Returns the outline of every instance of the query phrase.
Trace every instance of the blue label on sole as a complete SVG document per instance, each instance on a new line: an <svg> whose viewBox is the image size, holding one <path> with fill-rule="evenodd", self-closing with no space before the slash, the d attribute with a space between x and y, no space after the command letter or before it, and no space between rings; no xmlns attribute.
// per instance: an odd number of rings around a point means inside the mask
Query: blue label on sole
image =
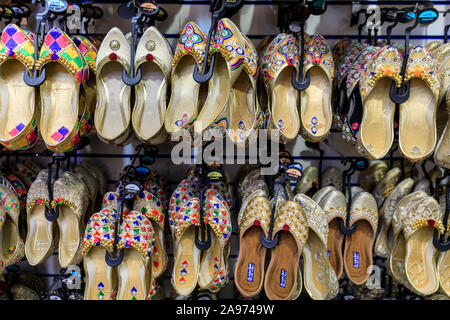
<svg viewBox="0 0 450 320"><path fill-rule="evenodd" d="M353 252L353 268L359 268L360 266L360 257L359 252Z"/></svg>
<svg viewBox="0 0 450 320"><path fill-rule="evenodd" d="M282 269L281 268L280 279L280 287L285 288L286 288L287 273L286 270Z"/></svg>
<svg viewBox="0 0 450 320"><path fill-rule="evenodd" d="M253 282L254 276L254 264L252 263L248 263L248 264L247 281L249 282Z"/></svg>
<svg viewBox="0 0 450 320"><path fill-rule="evenodd" d="M331 253L329 249L328 251L328 259L330 259L331 255Z"/></svg>

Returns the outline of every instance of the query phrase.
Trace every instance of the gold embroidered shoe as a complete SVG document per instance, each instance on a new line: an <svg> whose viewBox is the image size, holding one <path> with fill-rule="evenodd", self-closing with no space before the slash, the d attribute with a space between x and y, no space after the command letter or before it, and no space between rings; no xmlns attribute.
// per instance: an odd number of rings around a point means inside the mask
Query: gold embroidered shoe
<svg viewBox="0 0 450 320"><path fill-rule="evenodd" d="M267 250L261 243L260 239L263 232L267 239L269 230L271 211L271 206L269 200L260 191L256 191L254 195L249 196L242 204L238 215L239 237L239 252L235 267L234 278L235 276L235 284L240 293L246 298L251 298L256 296L261 292L264 282L264 267Z"/></svg>
<svg viewBox="0 0 450 320"><path fill-rule="evenodd" d="M97 197L101 199L103 196L107 191L107 178L104 172L97 166L91 163L84 160L80 164L85 167L87 170L93 174L96 180L98 185L97 192Z"/></svg>
<svg viewBox="0 0 450 320"><path fill-rule="evenodd" d="M172 58L172 51L164 37L156 27L151 26L145 32L141 38L136 50L135 69L141 68L142 75L142 79L135 88L135 92L136 100L132 115L132 125L137 137L143 141L152 144L158 144L164 142L167 138L167 134L164 128L164 119L166 111L166 105L167 87L170 80ZM155 95L150 98L150 94Z"/></svg>
<svg viewBox="0 0 450 320"><path fill-rule="evenodd" d="M111 219L109 209L102 209L101 211L92 215L89 220L86 227L81 253L83 256L83 261L85 273L85 285L84 300L113 300L116 294L118 285L118 279L117 268L110 267L105 260L106 251L112 254L114 242L114 224Z"/></svg>
<svg viewBox="0 0 450 320"><path fill-rule="evenodd" d="M93 174L83 166L81 165L76 165L73 171L85 186L87 191L88 191L88 199L87 197L88 202L85 211L88 212L93 212L94 210L95 205L97 196L97 192L98 184Z"/></svg>
<svg viewBox="0 0 450 320"><path fill-rule="evenodd" d="M437 145L434 156L434 160L437 165L446 169L450 169L450 126L449 122L450 116L450 90L449 90L446 97L445 104L446 102L447 111L448 115L447 116L447 123L445 127L444 131ZM447 72L450 72L450 66L447 70Z"/></svg>
<svg viewBox="0 0 450 320"><path fill-rule="evenodd" d="M59 256L59 260L61 267L66 268L70 265L76 264L81 261L81 256L80 252L83 240L84 220L84 216L88 204L87 200L88 196L88 192L82 181L74 174L66 171L63 176L55 181L53 188L53 200L51 204L54 211L59 210L59 215L57 222L59 229L59 246L58 250Z"/></svg>
<svg viewBox="0 0 450 320"><path fill-rule="evenodd" d="M264 69L265 85L268 92L270 118L269 129L277 130L279 133L280 141L285 143L296 138L299 132L300 126L300 122L297 105L298 103L298 91L293 88L291 83L292 79L292 73L294 68L298 68L298 47L297 40L292 35L285 35L279 43L273 52L269 57Z"/></svg>
<svg viewBox="0 0 450 320"><path fill-rule="evenodd" d="M431 155L436 144L436 112L440 86L438 76L438 71L433 58L430 53L418 45L417 47L411 49L406 69L405 82L410 81L410 97L406 102L400 105L399 140L399 149L403 156L413 162L421 161Z"/></svg>
<svg viewBox="0 0 450 320"><path fill-rule="evenodd" d="M433 244L433 237L434 229L438 230L439 235L444 234L445 230L442 222L443 214L438 202L432 197L426 197L420 201L412 208L410 212L403 217L402 222L402 228L405 239L406 254L405 255L405 270L408 281L413 288L421 295L429 295L437 291L439 287L439 282L435 258L436 258L436 250Z"/></svg>
<svg viewBox="0 0 450 320"><path fill-rule="evenodd" d="M80 132L79 121L85 113L85 98L86 84L89 74L89 70L86 62L82 54L67 34L58 28L53 28L47 34L44 39L44 43L40 52L39 58L36 62L36 69L41 70L44 66L46 70L46 79L40 87L41 107L40 124L40 131L47 148L54 152L67 152L73 150L78 146L80 139Z"/></svg>
<svg viewBox="0 0 450 320"><path fill-rule="evenodd" d="M389 194L386 198L381 207L379 211L379 215L383 218L380 222L381 226L377 239L375 243L374 251L376 255L384 258L388 258L392 247L392 245L389 240L393 231L391 226L392 218L395 209L397 205L400 200L411 192L414 185L414 181L411 177L403 180L399 183L395 187Z"/></svg>
<svg viewBox="0 0 450 320"><path fill-rule="evenodd" d="M435 58L438 66L439 71L438 75L441 86L438 104L440 104L445 98L450 88L450 44L446 43L441 46L435 50L432 54Z"/></svg>
<svg viewBox="0 0 450 320"><path fill-rule="evenodd" d="M401 65L403 60L398 50L393 46L387 46L380 50L367 65L365 70L362 75L360 85L360 90L363 106L363 114L358 133L358 147L364 155L370 159L379 159L385 156L389 150L393 142L394 136L394 119L395 105L389 97L389 92L393 81L398 88L402 84L400 75Z"/></svg>
<svg viewBox="0 0 450 320"><path fill-rule="evenodd" d="M122 81L122 72L124 68L129 75L130 69L130 45L120 29L114 27L108 33L103 40L97 55L96 68L97 104L94 116L94 120L95 128L100 139L107 143L122 144L126 142L131 132L130 122L131 112L130 102L131 88Z"/></svg>
<svg viewBox="0 0 450 320"><path fill-rule="evenodd" d="M401 170L398 168L393 168L388 171L381 181L380 180L373 190L372 194L375 198L377 202L378 207L380 207L389 194L392 192L399 181L401 177Z"/></svg>
<svg viewBox="0 0 450 320"><path fill-rule="evenodd" d="M297 298L300 293L298 289L299 284L302 280L298 273L300 256L308 237L308 225L306 217L298 203L293 201L286 201L277 206L276 210L273 233L274 237L278 233L278 244L272 249L270 262L266 272L264 287L266 295L270 300L293 300Z"/></svg>
<svg viewBox="0 0 450 320"><path fill-rule="evenodd" d="M311 196L315 194L317 190L318 186L318 182L319 170L316 166L310 166L304 170L303 173L302 177L298 180L297 181L294 191L295 194L302 193Z"/></svg>
<svg viewBox="0 0 450 320"><path fill-rule="evenodd" d="M48 185L48 170L46 169L40 171L36 179L29 189L26 208L27 208L27 235L25 243L25 254L29 264L33 266L40 264L48 258L54 251L56 249L58 238L56 223L48 221L45 216L45 210L51 208L51 203L49 202ZM52 180L52 185L55 180Z"/></svg>
<svg viewBox="0 0 450 320"><path fill-rule="evenodd" d="M440 289L447 297L450 297L450 256L449 251L445 251L447 252L441 252L439 256L437 264L439 277ZM448 241L449 240L448 236L450 229L447 224L447 237L446 241Z"/></svg>
<svg viewBox="0 0 450 320"><path fill-rule="evenodd" d="M19 227L19 221L20 209L19 200L12 185L7 180L0 176L0 237L2 240L0 244L0 271L2 274L5 268L18 262L24 257L24 244L20 236Z"/></svg>
<svg viewBox="0 0 450 320"><path fill-rule="evenodd" d="M335 167L328 167L323 171L322 178L322 187L329 186L333 186L338 190L342 190L343 186L343 180L342 171L339 169Z"/></svg>
<svg viewBox="0 0 450 320"><path fill-rule="evenodd" d="M303 194L297 194L295 200L301 207L306 216L308 227L308 239L303 248L304 270L304 285L306 290L312 299L317 300L326 300L334 298L337 294L339 289L338 281L335 272L331 266L327 251L328 231L327 217L321 207L313 200Z"/></svg>
<svg viewBox="0 0 450 320"><path fill-rule="evenodd" d="M300 132L305 140L315 142L320 142L326 138L331 128L332 120L331 98L332 96L332 86L334 75L334 60L330 49L324 38L319 35L315 35L310 41L305 49L305 58L304 75L309 71L310 77L310 85L306 90L301 93L300 111L301 127Z"/></svg>
<svg viewBox="0 0 450 320"><path fill-rule="evenodd" d="M10 24L5 27L1 36L0 45L0 73L2 80L0 85L2 89L1 99L2 99L0 110L1 115L0 120L0 143L10 150L22 150L30 148L36 144L38 136L38 127L37 122L39 115L39 108L37 104L37 96L34 88L24 83L23 76L25 70L31 72L34 62L34 46L32 41L21 28L13 24Z"/></svg>
<svg viewBox="0 0 450 320"><path fill-rule="evenodd" d="M356 230L353 234L345 238L344 251L344 268L349 279L356 285L360 285L366 282L370 274L370 268L373 264L372 255L373 247L377 229L378 221L378 208L374 197L369 192L362 192L355 195L352 200L349 226L355 226Z"/></svg>
<svg viewBox="0 0 450 320"><path fill-rule="evenodd" d="M190 22L185 25L182 31L176 47L172 63L171 84L171 97L167 109L164 122L164 127L169 135L185 128L190 130L192 125L198 114L200 98L200 84L193 79L193 72L196 65L200 71L205 57L206 43L206 39L201 29L194 22Z"/></svg>
<svg viewBox="0 0 450 320"><path fill-rule="evenodd" d="M212 76L208 83L208 95L195 123L194 124L194 129L196 133L202 133L211 126L223 129L229 129L230 120L225 117L221 119L221 115L229 105L229 99L232 88L244 68L245 54L245 42L241 33L235 24L227 18L222 18L217 25L217 29L211 50L215 55L215 62Z"/></svg>
<svg viewBox="0 0 450 320"><path fill-rule="evenodd" d="M317 203L318 203L330 192L334 190L338 190L333 186L327 186L323 187L316 192L311 199Z"/></svg>
<svg viewBox="0 0 450 320"><path fill-rule="evenodd" d="M346 218L346 199L344 194L340 190L335 190L328 193L319 203L319 204L323 210L327 220L329 232L328 233L327 245L328 251L328 257L337 277L340 278L343 270L343 262L342 251L344 236L340 228L340 223L341 219L345 224Z"/></svg>
<svg viewBox="0 0 450 320"><path fill-rule="evenodd" d="M389 169L387 163L382 161L379 161L374 163L360 175L360 185L364 190L368 192L372 192L372 190L384 176L386 174Z"/></svg>

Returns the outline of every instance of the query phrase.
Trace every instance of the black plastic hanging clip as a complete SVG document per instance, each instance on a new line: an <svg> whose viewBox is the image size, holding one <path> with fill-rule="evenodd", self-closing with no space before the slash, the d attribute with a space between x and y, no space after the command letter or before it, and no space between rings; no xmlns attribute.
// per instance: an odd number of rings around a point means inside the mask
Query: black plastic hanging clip
<svg viewBox="0 0 450 320"><path fill-rule="evenodd" d="M48 173L47 188L49 200L49 205L45 207L45 216L47 220L51 222L55 222L59 217L59 205L54 209L50 206L53 201L53 193L52 174L53 164L56 164L55 173L55 178L54 180L58 179L61 162L66 159L66 155L59 153L54 153L52 156L52 161L48 165Z"/></svg>
<svg viewBox="0 0 450 320"><path fill-rule="evenodd" d="M296 31L300 33L300 45L299 60L299 64L298 81L297 78L297 70L295 67L292 72L292 85L296 90L301 91L305 91L309 87L310 83L310 76L309 69L304 76L303 74L304 66L304 50L305 34L304 30L305 24L310 15L310 8L303 3L296 8L295 13L294 21L289 26L290 30L294 32Z"/></svg>
<svg viewBox="0 0 450 320"><path fill-rule="evenodd" d="M450 212L450 181L448 181L445 187L446 196L445 197L445 210L443 218L444 233L440 237L437 229L434 230L433 239L433 244L436 249L442 252L447 252L450 248L450 239L445 242L445 234L447 230L448 224L448 220ZM450 176L450 170L446 168L444 175L441 177L436 179L436 200L440 202L440 185L441 181Z"/></svg>
<svg viewBox="0 0 450 320"><path fill-rule="evenodd" d="M206 225L203 220L203 206L205 199L205 194L204 196L205 189L205 185L210 182L208 175L209 171L205 163L204 163L196 168L196 175L200 175L200 215L199 219L200 227L195 227L195 245L199 250L204 251L210 248L211 244L211 229L210 224Z"/></svg>

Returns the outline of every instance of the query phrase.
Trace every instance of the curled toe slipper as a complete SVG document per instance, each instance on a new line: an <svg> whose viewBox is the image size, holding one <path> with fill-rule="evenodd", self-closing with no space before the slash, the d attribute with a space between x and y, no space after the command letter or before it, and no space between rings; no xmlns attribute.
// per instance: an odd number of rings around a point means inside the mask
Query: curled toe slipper
<svg viewBox="0 0 450 320"><path fill-rule="evenodd" d="M382 161L379 161L374 163L360 175L360 185L364 190L368 192L372 192L372 190L378 183L382 179L389 169L387 163Z"/></svg>
<svg viewBox="0 0 450 320"><path fill-rule="evenodd" d="M372 192L372 194L376 200L378 207L381 207L383 203L387 197L394 189L399 181L401 177L401 169L397 168L391 168L377 184Z"/></svg>
<svg viewBox="0 0 450 320"><path fill-rule="evenodd" d="M301 193L305 194L309 196L313 196L316 192L318 187L319 173L319 169L314 166L310 166L304 170L303 173L302 177L298 180L297 179L296 185L294 190L295 194Z"/></svg>
<svg viewBox="0 0 450 320"><path fill-rule="evenodd" d="M333 186L326 186L320 189L315 193L311 199L317 203L321 203L319 202L330 192L337 189Z"/></svg>

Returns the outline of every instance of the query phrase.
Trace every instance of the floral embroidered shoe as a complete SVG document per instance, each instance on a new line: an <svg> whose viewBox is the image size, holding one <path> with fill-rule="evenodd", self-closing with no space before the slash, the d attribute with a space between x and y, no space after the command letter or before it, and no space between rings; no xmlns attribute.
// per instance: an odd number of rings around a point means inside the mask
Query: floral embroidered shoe
<svg viewBox="0 0 450 320"><path fill-rule="evenodd" d="M298 101L298 91L293 88L291 83L292 79L292 73L294 68L298 68L298 45L294 36L286 35L278 44L274 51L269 57L264 69L265 85L268 92L270 119L269 129L276 129L279 133L280 141L287 142L296 138L300 128L300 122L297 105Z"/></svg>
<svg viewBox="0 0 450 320"><path fill-rule="evenodd" d="M410 82L410 97L406 102L400 105L399 140L399 149L403 156L413 162L421 161L431 155L436 144L436 112L440 86L439 80L437 77L438 71L433 58L430 53L419 46L411 49L406 69L405 82Z"/></svg>
<svg viewBox="0 0 450 320"><path fill-rule="evenodd" d="M117 269L110 266L106 263L105 258L106 252L112 254L114 242L114 224L111 219L109 209L103 209L91 216L87 224L81 252L83 256L83 261L85 273L85 285L84 300L113 300L117 292L118 284L118 278Z"/></svg>
<svg viewBox="0 0 450 320"><path fill-rule="evenodd" d="M337 278L341 277L343 269L343 260L342 251L344 236L340 228L341 219L345 224L346 220L346 199L344 194L338 190L333 190L326 195L319 203L319 204L323 210L327 220L329 232L328 233L327 245L328 251L328 256L330 263L336 274Z"/></svg>
<svg viewBox="0 0 450 320"><path fill-rule="evenodd" d="M19 227L19 221L20 209L19 200L11 184L2 177L0 179L0 237L2 240L0 243L0 272L3 272L5 268L20 261L24 255L24 244L20 236Z"/></svg>
<svg viewBox="0 0 450 320"><path fill-rule="evenodd" d="M394 121L395 103L389 98L389 92L393 81L397 87L402 86L400 72L403 59L398 50L391 45L380 50L367 65L360 82L360 90L363 106L363 114L359 129L358 150L367 157L371 159L379 159L385 156L389 150L393 142L394 136Z"/></svg>
<svg viewBox="0 0 450 320"><path fill-rule="evenodd" d="M59 210L59 215L57 222L59 229L59 246L58 250L59 256L59 260L61 267L65 268L71 265L81 262L81 249L83 238L83 231L85 228L84 221L84 217L87 207L88 190L80 179L74 174L66 171L63 176L55 181L53 188L53 200L51 204L54 211Z"/></svg>
<svg viewBox="0 0 450 320"><path fill-rule="evenodd" d="M295 200L301 207L306 216L308 227L308 239L303 248L304 270L304 285L306 290L312 299L317 300L326 300L334 298L337 294L339 289L338 281L335 272L331 266L327 251L328 231L327 217L322 209L319 205L304 194L297 194Z"/></svg>
<svg viewBox="0 0 450 320"><path fill-rule="evenodd" d="M439 235L444 234L445 229L442 223L443 214L439 204L433 197L427 197L414 206L410 212L403 217L402 222L402 228L405 239L406 252L405 257L405 270L406 276L410 284L416 291L422 295L429 295L437 291L439 287L439 281L435 258L436 258L436 250L433 244L433 239L434 229L438 230Z"/></svg>
<svg viewBox="0 0 450 320"><path fill-rule="evenodd" d="M370 193L364 192L360 192L354 196L352 200L349 225L357 227L355 231L352 235L345 237L344 250L344 268L349 279L356 285L360 285L366 282L370 274L370 268L373 264L372 258L372 254L378 223L378 208L375 199Z"/></svg>
<svg viewBox="0 0 450 320"><path fill-rule="evenodd" d="M95 109L97 101L96 76L96 62L98 50L91 41L87 38L80 35L72 36L73 41L82 54L89 68L89 75L86 84L85 102L86 106L84 114L80 121L80 133L81 137L89 135L93 131L94 127L93 121Z"/></svg>
<svg viewBox="0 0 450 320"><path fill-rule="evenodd" d="M310 166L304 170L303 173L302 177L298 180L297 179L296 185L294 190L295 194L302 193L311 196L315 194L317 190L318 186L318 182L319 170L316 166Z"/></svg>
<svg viewBox="0 0 450 320"><path fill-rule="evenodd" d="M33 69L34 59L34 46L32 41L21 28L13 24L10 24L5 27L1 36L0 45L0 73L2 80L1 84L2 90L1 98L2 102L0 109L1 114L0 121L0 143L7 148L11 150L22 150L30 148L36 144L38 136L38 127L37 122L39 115L38 105L36 104L37 98L34 88L24 84L23 75L26 69L29 73Z"/></svg>
<svg viewBox="0 0 450 320"><path fill-rule="evenodd" d="M262 291L264 280L264 267L267 249L261 243L260 239L262 232L267 239L269 229L271 212L271 206L269 201L264 194L254 194L245 199L241 207L238 217L239 235L239 254L235 266L235 284L240 293L246 298L251 298L256 296Z"/></svg>
<svg viewBox="0 0 450 320"><path fill-rule="evenodd" d="M80 139L80 132L79 121L85 113L85 92L86 84L89 74L89 70L86 62L81 53L73 42L61 29L53 28L45 36L43 45L38 59L36 63L36 69L41 70L45 65L46 73L46 79L40 87L41 104L40 131L47 148L54 152L67 152L73 150L78 146Z"/></svg>
<svg viewBox="0 0 450 320"><path fill-rule="evenodd" d="M55 250L57 246L58 236L56 225L56 223L48 221L45 216L45 210L51 208L51 204L49 200L48 189L48 169L43 169L39 174L29 190L26 203L27 219L27 235L25 243L25 253L29 264L33 266L40 264L48 258Z"/></svg>
<svg viewBox="0 0 450 320"><path fill-rule="evenodd" d="M224 129L229 129L229 119L219 117L225 109L229 107L229 99L232 88L244 68L245 54L245 42L241 33L234 23L226 17L218 21L214 42L211 50L215 53L215 62L212 76L208 83L208 95L194 125L194 131L197 133L202 133L211 126L218 126Z"/></svg>
<svg viewBox="0 0 450 320"><path fill-rule="evenodd" d="M125 144L131 133L131 128L130 123L131 113L130 100L131 88L122 81L122 72L124 68L129 75L130 69L130 45L121 31L117 28L112 28L105 37L98 52L96 66L97 105L95 110L94 119L95 128L100 139L108 143L119 144Z"/></svg>
<svg viewBox="0 0 450 320"><path fill-rule="evenodd" d="M301 95L300 111L301 127L300 132L305 140L309 141L318 142L324 140L329 133L332 123L331 94L334 75L334 60L330 49L324 38L319 35L315 35L310 41L305 49L305 58L304 75L309 71L310 77L310 85Z"/></svg>
<svg viewBox="0 0 450 320"><path fill-rule="evenodd" d="M232 229L229 207L226 200L214 189L207 189L205 192L204 215L204 221L206 225L210 225L211 229L211 245L207 251L203 253L200 268L198 283L201 288L206 288L213 292L219 291L222 287L226 285L228 281L228 257L230 250L230 240Z"/></svg>
<svg viewBox="0 0 450 320"><path fill-rule="evenodd" d="M278 206L276 210L274 225L274 237L278 232L278 244L272 249L270 262L266 272L264 287L266 295L270 300L293 300L297 298L300 292L298 290L298 282L302 281L298 273L300 256L308 237L308 224L305 216L299 204L293 201L285 201Z"/></svg>
<svg viewBox="0 0 450 320"><path fill-rule="evenodd" d="M131 211L123 216L123 220L119 228L118 244L117 246L118 250L122 249L124 251L122 263L118 267L119 281L117 297L118 300L145 300L149 298L150 294L153 289L151 256L155 243L155 235L153 227L150 221L143 215L136 211Z"/></svg>
<svg viewBox="0 0 450 320"><path fill-rule="evenodd" d="M167 133L172 134L184 128L191 130L191 127L198 114L200 98L200 84L193 79L193 74L195 66L201 70L205 57L206 43L206 39L201 29L194 22L190 22L185 25L178 41L172 62L171 85L171 95L164 121L164 125Z"/></svg>
<svg viewBox="0 0 450 320"><path fill-rule="evenodd" d="M142 75L142 79L135 88L135 92L136 100L132 115L132 123L134 131L139 139L150 144L158 144L163 142L167 139L167 134L164 127L164 119L166 111L166 103L167 87L170 79L172 56L172 51L164 37L156 27L151 26L145 32L141 38L136 50L136 56L135 69L141 68ZM155 95L156 96L150 97L150 93Z"/></svg>

